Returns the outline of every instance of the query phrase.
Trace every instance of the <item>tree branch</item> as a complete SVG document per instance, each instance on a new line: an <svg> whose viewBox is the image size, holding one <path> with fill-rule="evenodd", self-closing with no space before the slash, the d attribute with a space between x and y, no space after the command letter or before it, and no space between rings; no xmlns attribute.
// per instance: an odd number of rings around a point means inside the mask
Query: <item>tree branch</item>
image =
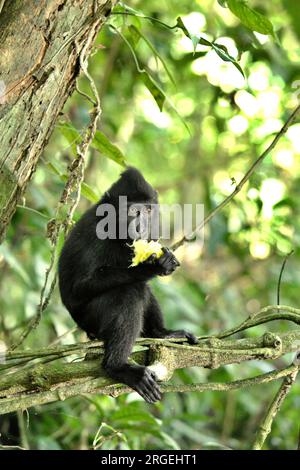
<svg viewBox="0 0 300 470"><path fill-rule="evenodd" d="M82 344L63 346L35 351L8 352L3 356L0 381L0 414L6 413L87 393L97 393L115 396L131 391L128 387L114 383L106 377L100 365L102 360L103 346L101 342L87 342ZM273 360L289 352L294 352L299 349L300 337L300 331L295 330L288 333L282 334L268 332L257 338L231 339L221 339L217 337L205 337L199 338L199 344L195 346L179 343L180 340L142 338L137 341L136 349L131 356L131 361L146 365L156 372L159 379L165 381L169 380L176 369L195 366L210 368L216 368L230 364L238 364L252 360ZM257 377L225 383L195 384L185 385L165 384L161 385L163 392L176 392L217 390L224 391L264 383L290 375L296 370L293 365L280 371L275 370Z"/></svg>
<svg viewBox="0 0 300 470"><path fill-rule="evenodd" d="M264 160L267 156L275 147L282 136L284 135L295 119L297 115L300 110L300 105L298 105L289 117L281 129L276 135L272 142L260 156L252 165L241 180L236 186L233 192L222 201L216 208L211 211L195 229L189 236L184 236L179 240L172 245L171 248L174 251L184 244L186 242L193 240L199 231L218 213L238 194L257 168Z"/></svg>
<svg viewBox="0 0 300 470"><path fill-rule="evenodd" d="M253 450L261 450L268 435L271 431L272 424L283 402L290 390L297 377L300 368L299 363L296 364L287 369L289 369L289 373L285 376L279 389L268 409L259 427L254 444L253 445Z"/></svg>

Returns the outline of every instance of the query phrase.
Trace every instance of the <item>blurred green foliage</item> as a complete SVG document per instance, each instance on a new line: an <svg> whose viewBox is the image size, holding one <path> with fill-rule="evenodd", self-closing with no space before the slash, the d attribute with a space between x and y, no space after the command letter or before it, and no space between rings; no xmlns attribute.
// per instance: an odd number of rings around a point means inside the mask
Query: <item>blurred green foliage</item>
<svg viewBox="0 0 300 470"><path fill-rule="evenodd" d="M228 1L206 0L154 0L150 2L131 0L129 14L119 5L97 38L89 69L101 93L102 114L98 137L90 150L80 204L76 213L76 218L117 178L124 162L137 166L159 191L162 203L204 203L206 213L224 199L271 140L298 102L300 34L299 8L294 0L250 1L242 12L238 1ZM298 307L300 247L299 197L300 191L300 124L295 123L229 206L214 219L206 229L204 247L192 243L178 250L183 267L171 278L152 282L170 327L191 329L195 334L209 334L234 325L261 307L276 302L276 285L282 261L291 248L295 250L285 269L281 291L281 303ZM108 397L82 397L29 410L29 425L26 431L31 448L46 449L148 449L249 448L260 419L279 384L271 384L237 392L213 393L167 394L158 405L148 406L134 394L115 399ZM0 337L8 346L20 333L35 312L49 257L49 243L45 236L47 223L53 216L81 132L89 121L89 103L75 91L67 103L26 194L15 215L6 241L0 248L1 285L0 290ZM300 386L296 383L276 419L266 447L272 449L296 449L298 440L299 426ZM25 347L44 347L75 326L55 292L38 328L26 339ZM250 376L284 364L281 359L274 364L266 362L246 364L213 371L197 369L177 371L174 380L184 383L228 380ZM13 435L18 435L13 416L1 417L2 442L14 442ZM258 327L246 334L259 335L268 328L286 330L291 325L277 324ZM60 340L64 343L85 340L84 333L72 331ZM80 79L80 89L89 92L86 79ZM247 16L246 8L252 8L257 12Z"/></svg>

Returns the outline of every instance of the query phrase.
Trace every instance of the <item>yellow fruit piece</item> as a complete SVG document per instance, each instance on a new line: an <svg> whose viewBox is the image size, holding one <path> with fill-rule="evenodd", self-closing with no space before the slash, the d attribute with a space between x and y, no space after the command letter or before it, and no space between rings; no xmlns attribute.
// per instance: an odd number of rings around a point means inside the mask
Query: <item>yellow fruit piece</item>
<svg viewBox="0 0 300 470"><path fill-rule="evenodd" d="M132 260L131 267L134 267L148 259L154 253L158 259L163 254L162 245L158 242L153 240L149 241L142 239L138 239L133 242L131 246L134 250L134 256Z"/></svg>

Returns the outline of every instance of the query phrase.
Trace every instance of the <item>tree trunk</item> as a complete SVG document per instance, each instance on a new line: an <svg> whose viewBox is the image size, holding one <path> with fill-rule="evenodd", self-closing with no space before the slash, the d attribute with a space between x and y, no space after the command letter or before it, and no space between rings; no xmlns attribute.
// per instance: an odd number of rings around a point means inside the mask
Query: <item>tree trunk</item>
<svg viewBox="0 0 300 470"><path fill-rule="evenodd" d="M35 170L37 162L49 138L58 115L74 88L76 78L80 72L79 57L88 37L95 38L116 0L29 0L25 2L20 0L1 0L0 17L0 185L0 243L3 239L8 225L15 211L18 201L26 189L27 184ZM91 51L89 46L86 55Z"/></svg>

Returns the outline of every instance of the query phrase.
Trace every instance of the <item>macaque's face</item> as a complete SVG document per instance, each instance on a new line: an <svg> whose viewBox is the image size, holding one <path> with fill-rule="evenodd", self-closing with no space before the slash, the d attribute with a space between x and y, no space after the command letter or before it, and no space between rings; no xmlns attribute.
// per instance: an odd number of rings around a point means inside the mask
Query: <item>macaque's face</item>
<svg viewBox="0 0 300 470"><path fill-rule="evenodd" d="M153 240L157 240L159 237L159 207L158 203L140 202L128 202L127 207L128 233L128 237L132 240L142 239Z"/></svg>

